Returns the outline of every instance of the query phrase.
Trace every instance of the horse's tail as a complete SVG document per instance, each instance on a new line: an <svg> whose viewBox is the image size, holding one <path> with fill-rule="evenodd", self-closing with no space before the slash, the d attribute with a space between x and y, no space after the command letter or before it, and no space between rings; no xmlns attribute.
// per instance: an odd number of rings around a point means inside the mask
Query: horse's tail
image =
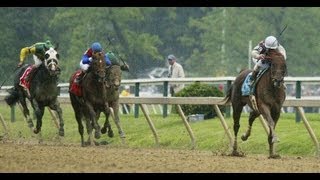
<svg viewBox="0 0 320 180"><path fill-rule="evenodd" d="M17 89L15 88L11 88L13 89L9 90L9 95L5 97L5 99L6 103L10 106L16 104L19 100L19 94Z"/></svg>
<svg viewBox="0 0 320 180"><path fill-rule="evenodd" d="M227 92L226 96L222 101L225 105L231 101L231 97L232 91L233 87L232 89L233 85L231 85Z"/></svg>

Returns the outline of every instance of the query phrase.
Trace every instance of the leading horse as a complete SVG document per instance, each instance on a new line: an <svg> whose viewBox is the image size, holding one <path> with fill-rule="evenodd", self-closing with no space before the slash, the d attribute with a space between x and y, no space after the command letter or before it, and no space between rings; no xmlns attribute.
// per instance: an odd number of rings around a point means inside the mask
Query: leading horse
<svg viewBox="0 0 320 180"><path fill-rule="evenodd" d="M69 83L69 93L72 106L74 110L75 115L78 125L78 130L81 137L81 144L84 148L84 146L93 144L94 141L92 136L93 128L95 129L95 138L98 139L101 137L100 127L98 123L98 118L101 111L107 113L108 113L109 109L106 100L106 88L105 83L106 67L106 63L104 58L104 54L102 53L97 53L92 56L92 61L87 73L83 78L81 85L81 94L73 90L74 85L74 80L79 70L72 74ZM83 118L86 121L87 132L89 136L87 142L84 141L84 128L82 122Z"/></svg>
<svg viewBox="0 0 320 180"><path fill-rule="evenodd" d="M25 90L25 88L20 85L20 79L21 77L29 66L25 65L18 69L16 75L14 79L14 86L10 93L5 99L8 105L12 105L19 101L23 108L23 114L27 121L30 128L34 127L26 102L27 97L30 101L37 119L36 126L33 130L34 133L37 134L41 131L43 113L46 106L57 112L59 120L59 135L64 137L64 122L62 116L62 111L59 103L57 99L59 92L58 86L58 81L60 72L59 63L59 55L55 48L49 48L45 53L44 60L35 73L33 77L30 81L30 87L29 92Z"/></svg>
<svg viewBox="0 0 320 180"><path fill-rule="evenodd" d="M262 115L267 122L269 129L268 137L269 151L269 158L280 158L280 156L275 153L274 143L278 141L275 132L275 128L277 123L280 116L282 105L286 97L285 91L284 78L287 73L287 68L285 60L283 56L280 52L276 50L271 49L267 52L265 61L270 65L268 70L262 75L260 79L256 84L255 91L256 103L252 102L248 96L243 96L241 90L242 85L244 82L247 76L252 70L244 70L237 76L235 80L224 99L226 103L231 102L233 110L233 127L235 138L234 137L233 150L232 155L239 156L240 154L238 151L237 141L237 137L238 131L240 127L240 116L243 108L247 103L253 110L249 116L249 124L248 128L246 132L241 138L243 141L247 140L251 133L251 128L254 121L258 116Z"/></svg>

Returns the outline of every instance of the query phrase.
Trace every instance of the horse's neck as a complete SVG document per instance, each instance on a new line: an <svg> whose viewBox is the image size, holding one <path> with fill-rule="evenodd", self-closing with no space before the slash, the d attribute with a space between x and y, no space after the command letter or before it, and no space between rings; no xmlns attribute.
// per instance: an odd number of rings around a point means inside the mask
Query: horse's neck
<svg viewBox="0 0 320 180"><path fill-rule="evenodd" d="M56 76L52 76L50 75L48 70L43 66L40 66L34 77L34 79L36 79L42 83L38 83L43 85L46 86L49 84L57 85L56 84L58 80L58 77Z"/></svg>
<svg viewBox="0 0 320 180"><path fill-rule="evenodd" d="M115 101L119 99L119 95L120 95L119 91L117 90L112 86L106 89L106 97L108 100L109 101Z"/></svg>
<svg viewBox="0 0 320 180"><path fill-rule="evenodd" d="M272 79L271 68L269 67L266 72L262 75L258 83L261 88L261 91L271 91L277 94L280 91L285 91L283 90L285 89L281 88L274 87L274 83Z"/></svg>

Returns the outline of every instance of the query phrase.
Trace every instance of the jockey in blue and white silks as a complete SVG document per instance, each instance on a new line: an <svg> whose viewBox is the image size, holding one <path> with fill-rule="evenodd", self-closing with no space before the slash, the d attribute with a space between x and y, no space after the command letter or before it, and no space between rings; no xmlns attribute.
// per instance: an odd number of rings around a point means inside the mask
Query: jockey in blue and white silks
<svg viewBox="0 0 320 180"><path fill-rule="evenodd" d="M76 79L75 77L75 82L78 83L79 83L86 73L88 69L90 66L92 59L93 54L97 53L101 53L102 51L102 47L100 43L98 42L94 42L89 49L86 50L82 57L80 61L80 67L82 71ZM111 64L111 62L109 58L105 55L104 54L104 58L107 66L110 66Z"/></svg>
<svg viewBox="0 0 320 180"><path fill-rule="evenodd" d="M88 69L92 60L92 56L94 53L98 53L102 52L102 48L100 44L101 43L96 42L92 44L91 48L87 49L83 55L80 62L80 68L84 71L86 72ZM111 65L111 61L107 57L105 54L105 59L107 66Z"/></svg>

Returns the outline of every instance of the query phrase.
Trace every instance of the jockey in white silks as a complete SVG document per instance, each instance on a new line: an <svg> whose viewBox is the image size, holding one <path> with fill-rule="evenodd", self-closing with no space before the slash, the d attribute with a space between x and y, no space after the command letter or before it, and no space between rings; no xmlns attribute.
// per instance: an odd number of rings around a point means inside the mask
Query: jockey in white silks
<svg viewBox="0 0 320 180"><path fill-rule="evenodd" d="M270 65L264 61L265 57L265 53L266 53L268 49L275 49L279 51L284 57L285 61L286 59L286 51L283 46L279 44L278 40L273 36L268 36L265 40L260 42L256 47L254 47L251 53L252 60L255 64L254 68L253 69L252 75L250 79L251 83L249 84L253 84L260 69L266 68L266 67Z"/></svg>

